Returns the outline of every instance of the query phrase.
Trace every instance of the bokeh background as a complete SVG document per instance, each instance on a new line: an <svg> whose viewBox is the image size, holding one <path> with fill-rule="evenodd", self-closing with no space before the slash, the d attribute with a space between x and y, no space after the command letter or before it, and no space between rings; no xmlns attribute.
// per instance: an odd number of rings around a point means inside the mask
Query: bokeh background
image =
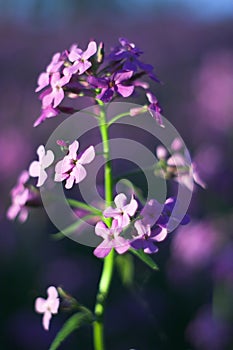
<svg viewBox="0 0 233 350"><path fill-rule="evenodd" d="M208 186L206 190L199 189L195 191L190 209L192 220L190 224L172 233L166 241L160 244L160 251L155 257L161 271L155 273L136 261L134 284L125 289L116 273L109 299L106 316L107 350L127 350L131 348L138 350L229 350L233 349L233 184L233 158L233 4L231 0L159 0L110 0L88 1L60 0L0 0L0 70L0 119L1 189L0 212L1 217L0 248L0 349L5 350L38 350L47 349L53 337L68 315L59 315L53 319L49 333L42 329L40 316L34 312L33 304L36 297L44 294L48 285L60 285L89 307L93 307L101 263L94 257L88 247L83 247L68 239L56 242L51 239L51 234L56 231L41 209L33 209L26 224L12 223L5 219L6 210L10 203L9 192L21 170L27 168L39 143L44 143L52 130L62 121L62 117L48 121L35 130L32 126L40 111L40 104L34 92L38 75L48 63L52 54L65 49L75 42L84 48L89 39L103 40L107 47L116 46L118 37L126 36L143 50L145 62L152 63L163 84L155 86L154 91L163 107L165 117L170 120L180 133L188 146L199 169L200 174ZM90 328L83 328L69 338L60 349L92 349Z"/></svg>

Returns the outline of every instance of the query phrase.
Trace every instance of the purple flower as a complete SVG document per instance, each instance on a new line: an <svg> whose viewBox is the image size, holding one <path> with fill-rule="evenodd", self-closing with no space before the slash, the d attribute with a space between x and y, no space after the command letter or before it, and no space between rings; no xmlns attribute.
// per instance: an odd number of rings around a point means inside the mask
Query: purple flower
<svg viewBox="0 0 233 350"><path fill-rule="evenodd" d="M147 225L143 224L142 220L139 220L135 222L134 227L136 228L137 232L137 236L134 236L134 237L130 244L134 249L143 249L145 253L150 254L156 253L158 251L158 247L154 243L159 242L165 239L167 235L167 229L164 227L160 227L158 226L154 229L152 231L150 225Z"/></svg>
<svg viewBox="0 0 233 350"><path fill-rule="evenodd" d="M45 330L49 330L49 326L52 315L53 314L57 314L60 302L58 297L58 293L56 288L54 286L50 286L47 290L47 295L48 295L47 299L42 298L40 297L35 300L35 311L43 314L43 318L42 323Z"/></svg>
<svg viewBox="0 0 233 350"><path fill-rule="evenodd" d="M57 73L61 67L64 63L64 55L63 55L59 53L55 53L52 58L52 60L50 63L47 67L46 72L41 73L38 79L38 86L35 91L37 92L41 90L45 87L49 85L50 81L50 77L53 73Z"/></svg>
<svg viewBox="0 0 233 350"><path fill-rule="evenodd" d="M127 198L125 194L121 193L116 196L114 200L116 207L117 208L114 208L110 207L104 210L103 215L108 218L109 217L116 219L120 227L125 227L129 225L130 221L130 217L132 217L135 213L137 209L138 205L137 201L132 196L129 204L127 204Z"/></svg>
<svg viewBox="0 0 233 350"><path fill-rule="evenodd" d="M26 182L29 180L29 175L28 171L23 171L19 177L16 185L11 191L11 195L12 203L11 205L8 209L6 214L8 219L10 220L14 220L18 214L19 216L19 220L21 223L25 222L28 216L28 210L25 206L27 202L30 197L30 194L29 189L25 187Z"/></svg>
<svg viewBox="0 0 233 350"><path fill-rule="evenodd" d="M102 100L104 103L108 103L113 97L115 92L119 94L123 97L128 97L132 94L134 90L134 86L132 85L126 85L122 83L124 83L132 77L134 71L130 71L126 72L122 71L123 72L118 72L114 74L110 77L100 78L96 78L92 76L89 77L88 80L89 83L96 88L101 88L101 92L96 97L96 98Z"/></svg>
<svg viewBox="0 0 233 350"><path fill-rule="evenodd" d="M66 179L66 183L65 187L68 189L71 189L75 182L76 184L82 181L86 177L87 173L83 165L88 164L94 160L95 156L95 151L93 146L91 146L87 149L84 152L79 158L77 152L79 146L79 142L75 140L69 147L69 153L60 161L56 164L55 171L55 181L60 182Z"/></svg>
<svg viewBox="0 0 233 350"><path fill-rule="evenodd" d="M158 122L161 127L164 127L162 119L162 115L161 114L162 110L157 99L152 93L148 92L146 94L147 98L150 103L148 106L148 110L152 116Z"/></svg>
<svg viewBox="0 0 233 350"><path fill-rule="evenodd" d="M35 127L42 123L43 122L47 119L57 116L59 113L58 109L55 109L51 106L47 106L47 107L42 108L42 110L41 114L34 123L33 126Z"/></svg>
<svg viewBox="0 0 233 350"><path fill-rule="evenodd" d="M94 55L97 51L97 45L95 41L91 41L88 45L88 46L87 50L83 52L82 50L77 47L77 45L73 45L68 56L70 62L74 63L68 67L64 68L63 73L65 76L69 76L70 77L74 74L78 73L79 76L89 69L92 65L92 64L89 60L90 57Z"/></svg>
<svg viewBox="0 0 233 350"><path fill-rule="evenodd" d="M94 255L98 257L99 258L103 258L107 256L113 248L117 251L118 254L122 254L126 252L130 247L130 245L128 241L119 235L122 231L122 226L119 226L118 220L113 219L111 228L109 228L102 222L98 222L95 227L95 231L96 235L100 236L104 239L102 243L94 250Z"/></svg>
<svg viewBox="0 0 233 350"><path fill-rule="evenodd" d="M40 145L37 150L37 154L39 158L39 161L34 161L30 164L29 171L29 175L32 177L38 177L38 181L36 186L39 187L43 185L47 178L47 174L45 170L47 168L52 164L54 160L54 156L53 152L49 149L46 153L45 151L45 147L42 145Z"/></svg>
<svg viewBox="0 0 233 350"><path fill-rule="evenodd" d="M137 58L143 53L139 48L136 47L134 43L129 42L129 40L125 38L119 38L120 45L118 46L110 53L109 58L114 61L123 61L123 65L122 69L135 72L139 69L140 69L148 74L150 78L157 82L159 82L158 78L157 78L153 72L153 66L142 62Z"/></svg>
<svg viewBox="0 0 233 350"><path fill-rule="evenodd" d="M156 224L160 226L163 226L167 224L170 219L171 215L173 220L178 221L180 225L185 225L189 223L190 222L190 218L188 214L184 215L182 219L181 219L178 214L178 217L174 217L174 214L172 213L176 203L176 198L172 197L171 197L166 200L164 205L163 210Z"/></svg>
<svg viewBox="0 0 233 350"><path fill-rule="evenodd" d="M52 75L50 83L52 89L48 91L48 93L43 97L42 102L43 107L47 107L52 105L53 102L53 108L56 108L61 102L64 98L65 94L63 88L63 86L67 84L69 81L70 80L68 76L63 76L62 78L59 72L57 72Z"/></svg>

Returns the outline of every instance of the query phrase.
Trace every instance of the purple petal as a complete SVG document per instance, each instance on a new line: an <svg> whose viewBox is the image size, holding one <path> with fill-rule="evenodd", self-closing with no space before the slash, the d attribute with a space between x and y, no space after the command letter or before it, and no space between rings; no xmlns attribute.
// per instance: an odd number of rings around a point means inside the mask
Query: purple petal
<svg viewBox="0 0 233 350"><path fill-rule="evenodd" d="M114 241L114 247L118 254L122 254L126 252L130 247L130 246L129 242L122 237L117 237Z"/></svg>
<svg viewBox="0 0 233 350"><path fill-rule="evenodd" d="M60 89L56 89L56 93L54 93L54 99L53 108L56 108L61 102L64 98L65 94L62 88L58 88Z"/></svg>
<svg viewBox="0 0 233 350"><path fill-rule="evenodd" d="M91 67L93 65L88 61L83 61L85 62L80 62L78 67L79 75L81 75Z"/></svg>
<svg viewBox="0 0 233 350"><path fill-rule="evenodd" d="M82 54L82 59L86 60L90 58L92 56L97 52L97 45L95 41L90 41L92 42L89 42L87 50Z"/></svg>
<svg viewBox="0 0 233 350"><path fill-rule="evenodd" d="M128 71L126 72L120 72L115 74L114 78L116 85L122 82L123 81L129 80L132 76L133 75L133 71Z"/></svg>
<svg viewBox="0 0 233 350"><path fill-rule="evenodd" d="M167 237L167 233L168 233L166 228L162 227L164 228L161 227L161 231L156 235L152 238L154 239L158 242L162 241Z"/></svg>
<svg viewBox="0 0 233 350"><path fill-rule="evenodd" d="M103 88L100 94L97 95L96 98L101 100L105 103L111 102L110 101L112 98L114 93L114 89L112 88Z"/></svg>
<svg viewBox="0 0 233 350"><path fill-rule="evenodd" d="M103 241L99 246L98 245L94 251L94 255L98 257L99 258L103 258L107 256L110 252L112 248L112 245L110 248L108 245L107 246L105 241Z"/></svg>
<svg viewBox="0 0 233 350"><path fill-rule="evenodd" d="M141 238L137 238L139 239L134 239L134 240L130 242L130 244L133 248L137 250L142 249L143 249L144 245L144 240Z"/></svg>
<svg viewBox="0 0 233 350"><path fill-rule="evenodd" d="M79 163L82 164L88 164L94 160L95 156L95 150L93 146L90 146L89 148L85 150L85 151L79 159Z"/></svg>
<svg viewBox="0 0 233 350"><path fill-rule="evenodd" d="M98 222L95 227L95 231L96 235L100 236L105 239L109 236L109 230L103 222Z"/></svg>
<svg viewBox="0 0 233 350"><path fill-rule="evenodd" d="M45 72L41 73L38 79L37 84L38 82L38 86L35 91L36 92L37 92L41 90L48 85L49 85L49 73Z"/></svg>
<svg viewBox="0 0 233 350"><path fill-rule="evenodd" d="M126 86L119 84L117 86L117 91L121 96L125 97L129 97L131 94L132 96L132 94L134 90L134 86Z"/></svg>
<svg viewBox="0 0 233 350"><path fill-rule="evenodd" d="M20 213L19 212L19 217L18 217L20 222L23 223L27 220L28 214L28 209L24 207L22 207Z"/></svg>
<svg viewBox="0 0 233 350"><path fill-rule="evenodd" d="M146 242L146 247L144 248L144 252L147 254L153 254L157 252L158 251L158 247L152 242L154 241L148 240Z"/></svg>

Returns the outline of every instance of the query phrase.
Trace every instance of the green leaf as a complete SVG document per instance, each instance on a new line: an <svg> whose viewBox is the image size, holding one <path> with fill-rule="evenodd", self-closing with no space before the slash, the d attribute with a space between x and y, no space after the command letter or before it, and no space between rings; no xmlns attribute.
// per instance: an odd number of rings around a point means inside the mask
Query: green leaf
<svg viewBox="0 0 233 350"><path fill-rule="evenodd" d="M155 270L159 270L159 268L152 258L142 250L138 250L130 249L130 252L134 254L135 255L147 265L152 269Z"/></svg>
<svg viewBox="0 0 233 350"><path fill-rule="evenodd" d="M61 329L57 334L50 347L49 350L56 350L67 337L74 331L79 328L83 325L91 323L93 321L93 317L91 312L89 310L85 310L85 311L77 313L71 316L65 323Z"/></svg>
<svg viewBox="0 0 233 350"><path fill-rule="evenodd" d="M118 255L116 258L116 266L118 270L118 272L121 278L123 285L127 287L131 286L133 284L134 272L134 265L132 256L129 254L125 254L123 255Z"/></svg>

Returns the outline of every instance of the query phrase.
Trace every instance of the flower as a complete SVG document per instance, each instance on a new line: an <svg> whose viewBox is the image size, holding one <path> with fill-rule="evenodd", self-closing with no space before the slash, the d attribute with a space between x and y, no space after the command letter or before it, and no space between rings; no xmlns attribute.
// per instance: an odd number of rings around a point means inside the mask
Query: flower
<svg viewBox="0 0 233 350"><path fill-rule="evenodd" d="M96 88L100 88L102 89L100 93L96 96L96 98L101 100L105 103L109 102L113 97L115 92L119 94L123 97L128 97L132 94L134 90L134 86L132 85L123 85L123 83L130 79L133 75L133 71L121 71L123 72L118 72L114 74L110 77L100 78L96 78L92 76L88 77L88 82Z"/></svg>
<svg viewBox="0 0 233 350"><path fill-rule="evenodd" d="M74 181L76 184L80 182L86 177L87 173L83 165L92 162L95 157L95 151L93 146L91 146L85 150L83 154L79 158L77 155L77 151L79 147L79 142L75 140L69 147L69 153L60 161L56 164L55 171L55 181L60 182L66 179L66 183L65 187L68 189L72 188Z"/></svg>
<svg viewBox="0 0 233 350"><path fill-rule="evenodd" d="M89 69L92 65L92 64L88 59L92 56L97 52L97 45L95 41L91 41L88 45L88 47L86 51L84 51L84 52L75 45L72 46L69 54L68 55L69 61L74 63L71 66L64 68L63 73L64 75L69 77L70 78L73 74L77 73L80 75L82 74Z"/></svg>
<svg viewBox="0 0 233 350"><path fill-rule="evenodd" d="M42 72L39 77L38 80L38 86L35 91L37 92L41 90L45 87L49 85L50 80L50 76L54 73L57 73L61 67L64 63L64 58L62 54L58 52L54 54L50 63L47 67L46 70L46 72Z"/></svg>
<svg viewBox="0 0 233 350"><path fill-rule="evenodd" d="M48 298L46 299L39 297L35 300L35 310L36 312L44 314L43 317L42 323L45 330L49 330L49 326L52 315L53 314L57 314L60 302L58 297L58 293L56 288L54 286L50 286L47 290L47 292Z"/></svg>
<svg viewBox="0 0 233 350"><path fill-rule="evenodd" d="M112 222L112 224L111 228L109 228L102 222L98 222L95 227L95 231L96 235L100 236L104 239L102 243L94 250L94 255L100 258L103 258L107 256L110 252L113 247L116 250L118 254L122 254L126 252L130 247L130 245L128 241L119 235L122 231L122 226L120 226L118 221L114 219Z"/></svg>
<svg viewBox="0 0 233 350"><path fill-rule="evenodd" d="M150 103L148 106L148 110L149 112L152 116L158 122L161 127L164 127L162 119L162 114L161 116L162 109L159 104L159 103L157 99L152 93L148 92L147 91L146 96L147 98Z"/></svg>
<svg viewBox="0 0 233 350"><path fill-rule="evenodd" d="M38 158L39 156L39 161L34 161L30 164L29 169L29 175L32 177L38 177L38 181L36 186L39 187L43 185L47 178L47 174L45 170L47 168L52 164L54 160L54 156L53 152L49 149L46 153L45 151L45 147L42 145L40 145L37 150Z"/></svg>
<svg viewBox="0 0 233 350"><path fill-rule="evenodd" d="M143 249L145 253L150 254L156 253L158 251L158 247L154 243L159 242L165 239L167 235L167 229L164 227L160 227L158 226L153 230L152 231L150 225L144 225L142 221L143 220L137 220L134 225L138 235L134 237L130 244L134 249Z"/></svg>
<svg viewBox="0 0 233 350"><path fill-rule="evenodd" d="M114 200L116 207L117 208L114 208L110 207L104 210L103 214L106 218L111 217L117 220L120 227L125 227L129 225L130 221L130 217L132 217L135 213L137 209L138 205L137 201L132 196L129 204L127 204L127 198L125 194L121 193L116 196Z"/></svg>
<svg viewBox="0 0 233 350"><path fill-rule="evenodd" d="M58 109L56 109L49 105L49 106L42 108L42 110L41 114L34 123L33 126L35 127L37 126L47 119L50 118L57 116L59 113Z"/></svg>
<svg viewBox="0 0 233 350"><path fill-rule="evenodd" d="M43 97L42 102L43 107L47 107L52 105L53 102L53 108L56 108L61 102L64 98L65 94L63 88L63 86L67 84L70 81L69 76L61 76L59 72L57 72L52 75L50 83L51 87L52 88L47 91L48 93Z"/></svg>
<svg viewBox="0 0 233 350"><path fill-rule="evenodd" d="M29 189L25 187L25 183L29 180L29 174L26 170L21 173L19 177L16 185L11 191L11 195L12 203L10 207L8 209L6 214L8 219L10 220L14 220L15 219L18 214L19 216L19 221L23 223L24 222L25 222L28 216L28 210L25 206L30 196L30 194Z"/></svg>

